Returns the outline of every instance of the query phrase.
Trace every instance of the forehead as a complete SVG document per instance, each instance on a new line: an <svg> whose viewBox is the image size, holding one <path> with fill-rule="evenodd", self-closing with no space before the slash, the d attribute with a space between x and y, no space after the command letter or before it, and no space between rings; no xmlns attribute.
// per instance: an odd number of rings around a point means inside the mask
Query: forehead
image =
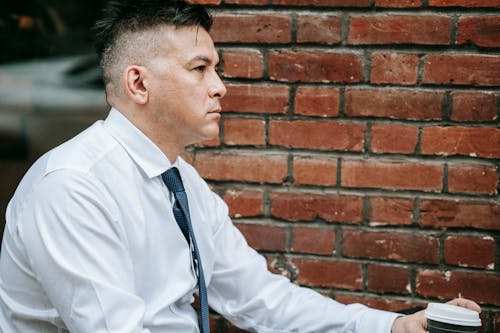
<svg viewBox="0 0 500 333"><path fill-rule="evenodd" d="M195 58L206 58L216 62L218 61L218 56L212 39L208 33L204 28L196 26L177 27L171 26L161 27L159 34L159 41L158 39L161 54L164 55L176 58L181 61L189 61Z"/></svg>

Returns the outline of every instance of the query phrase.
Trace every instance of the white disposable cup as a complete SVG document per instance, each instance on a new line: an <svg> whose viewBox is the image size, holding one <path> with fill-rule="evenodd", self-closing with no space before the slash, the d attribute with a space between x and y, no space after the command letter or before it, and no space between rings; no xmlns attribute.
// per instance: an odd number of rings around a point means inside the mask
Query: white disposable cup
<svg viewBox="0 0 500 333"><path fill-rule="evenodd" d="M448 304L434 303L429 303L425 313L428 325L428 331L431 333L477 333L478 329L481 325L481 321L478 312L457 306Z"/></svg>

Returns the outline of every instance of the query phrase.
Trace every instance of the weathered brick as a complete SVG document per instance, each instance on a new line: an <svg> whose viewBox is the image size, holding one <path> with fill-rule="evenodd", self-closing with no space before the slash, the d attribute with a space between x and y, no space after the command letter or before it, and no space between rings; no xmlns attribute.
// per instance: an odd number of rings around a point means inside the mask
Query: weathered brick
<svg viewBox="0 0 500 333"><path fill-rule="evenodd" d="M271 194L271 215L278 218L293 221L311 221L318 218L330 222L360 223L362 219L362 212L363 204L362 197L331 194L297 193L275 192Z"/></svg>
<svg viewBox="0 0 500 333"><path fill-rule="evenodd" d="M360 82L362 79L362 60L359 55L352 53L340 53L317 51L279 51L275 52L270 52L268 56L269 68L269 77L274 80L289 82L339 82L344 83Z"/></svg>
<svg viewBox="0 0 500 333"><path fill-rule="evenodd" d="M493 121L497 119L497 106L496 97L494 93L470 92L452 92L453 106L451 115L451 119L455 121Z"/></svg>
<svg viewBox="0 0 500 333"><path fill-rule="evenodd" d="M295 106L294 113L297 114L309 116L332 117L337 117L339 112L339 89L330 87L317 87L299 86L297 90L295 98Z"/></svg>
<svg viewBox="0 0 500 333"><path fill-rule="evenodd" d="M224 181L231 180L245 181L263 183L281 183L287 175L287 159L286 155L254 153L244 153L240 152L236 153L229 152L225 153L213 152L199 152L196 154L195 167L203 178L213 180L220 180Z"/></svg>
<svg viewBox="0 0 500 333"><path fill-rule="evenodd" d="M379 292L390 292L402 294L407 294L411 293L410 276L409 272L406 268L386 265L373 264L368 266L367 275L367 286L368 290Z"/></svg>
<svg viewBox="0 0 500 333"><path fill-rule="evenodd" d="M306 184L328 186L332 186L336 185L337 179L337 159L329 158L296 157L293 159L293 176L295 184Z"/></svg>
<svg viewBox="0 0 500 333"><path fill-rule="evenodd" d="M289 105L289 87L285 86L270 85L264 84L253 85L249 84L226 84L227 94L221 101L222 107L224 112L241 112L258 113L281 114L287 112Z"/></svg>
<svg viewBox="0 0 500 333"><path fill-rule="evenodd" d="M298 148L307 148L331 150L354 151L363 151L364 141L364 133L365 125L356 123L340 122L292 121L271 120L269 127L269 140L270 144L274 145Z"/></svg>
<svg viewBox="0 0 500 333"><path fill-rule="evenodd" d="M384 297L376 296L371 296L352 294L353 293L347 294L337 292L335 299L339 302L345 304L349 304L358 303L363 304L369 307L382 310L395 312L405 310L419 306L422 307L427 305L423 302L413 301L404 301L397 299L393 299L385 295Z"/></svg>
<svg viewBox="0 0 500 333"><path fill-rule="evenodd" d="M371 129L371 145L370 147L371 151L379 153L396 153L411 154L415 152L415 150L418 138L418 128L413 126L390 124L374 124Z"/></svg>
<svg viewBox="0 0 500 333"><path fill-rule="evenodd" d="M465 155L475 157L500 158L500 129L496 128L488 128L476 127L472 128L466 127L449 127L431 126L422 128L421 149L422 154L429 155Z"/></svg>
<svg viewBox="0 0 500 333"><path fill-rule="evenodd" d="M297 42L302 43L311 43L311 42L329 45L339 43L341 40L341 18L337 16L304 15L299 15L298 19L297 38Z"/></svg>
<svg viewBox="0 0 500 333"><path fill-rule="evenodd" d="M422 82L426 84L448 84L463 85L486 86L493 86L500 85L500 56L471 54L467 55L442 55L429 55L425 57L424 69Z"/></svg>
<svg viewBox="0 0 500 333"><path fill-rule="evenodd" d="M460 193L461 192L465 193L484 194L497 194L498 180L497 170L495 166L475 165L463 166L453 165L448 167L448 188L450 192Z"/></svg>
<svg viewBox="0 0 500 333"><path fill-rule="evenodd" d="M224 143L228 145L249 145L260 146L265 145L265 121L261 119L237 118L233 119L224 119Z"/></svg>
<svg viewBox="0 0 500 333"><path fill-rule="evenodd" d="M263 216L263 190L244 190L238 191L234 190L230 190L225 193L223 198L229 208L229 215L232 217L244 217Z"/></svg>
<svg viewBox="0 0 500 333"><path fill-rule="evenodd" d="M369 16L355 16L350 19L348 43L357 45L376 44L413 44L436 45L446 45L450 44L451 28L451 18L447 16L431 16L387 15L373 15Z"/></svg>
<svg viewBox="0 0 500 333"><path fill-rule="evenodd" d="M360 289L362 281L361 272L361 265L357 263L345 261L333 261L310 259L293 259L292 262L297 268L299 272L296 282L309 286L328 287L351 289Z"/></svg>
<svg viewBox="0 0 500 333"><path fill-rule="evenodd" d="M444 93L439 91L405 90L407 89L368 89L348 88L345 93L345 113L347 116L362 117L384 117L398 119L420 120L441 119L441 110Z"/></svg>
<svg viewBox="0 0 500 333"><path fill-rule="evenodd" d="M407 225L412 224L414 203L413 199L397 198L375 197L371 197L369 200L370 206L369 221L370 225L388 224L403 225Z"/></svg>
<svg viewBox="0 0 500 333"><path fill-rule="evenodd" d="M480 229L500 230L500 204L487 202L476 201L442 200L438 199L434 200L421 200L420 211L420 222L423 226L446 227L470 227Z"/></svg>
<svg viewBox="0 0 500 333"><path fill-rule="evenodd" d="M268 4L268 0L225 0L223 1L227 4L249 5L266 5Z"/></svg>
<svg viewBox="0 0 500 333"><path fill-rule="evenodd" d="M450 236L445 239L444 246L444 254L445 262L449 264L462 266L465 267L473 267L490 269L494 269L495 253L495 240L491 236L483 237L451 236Z"/></svg>
<svg viewBox="0 0 500 333"><path fill-rule="evenodd" d="M500 6L500 0L429 0L429 6L442 7L449 7L453 6L462 7L496 7Z"/></svg>
<svg viewBox="0 0 500 333"><path fill-rule="evenodd" d="M370 81L377 84L382 83L398 84L413 85L417 83L418 65L419 59L417 55L413 54L392 53L381 53L377 52L377 53L372 54L371 63L371 74Z"/></svg>
<svg viewBox="0 0 500 333"><path fill-rule="evenodd" d="M252 224L248 224L236 223L236 227L241 231L248 243L251 247L257 250L280 251L284 251L286 244L286 238L285 230L279 227L263 225Z"/></svg>
<svg viewBox="0 0 500 333"><path fill-rule="evenodd" d="M376 0L376 7L398 8L412 8L421 7L422 5L422 0Z"/></svg>
<svg viewBox="0 0 500 333"><path fill-rule="evenodd" d="M253 14L219 14L214 16L214 22L210 33L215 42L264 43L289 43L291 40L291 30L290 32L291 18L287 15L275 15Z"/></svg>
<svg viewBox="0 0 500 333"><path fill-rule="evenodd" d="M222 56L223 65L222 72L222 77L233 78L253 78L251 79L263 78L263 72L264 66L262 53L260 51L251 49L240 49L236 50L227 50L223 51Z"/></svg>
<svg viewBox="0 0 500 333"><path fill-rule="evenodd" d="M393 260L403 262L428 263L436 264L439 260L439 243L437 237L422 235L385 232L369 232L353 230L344 230L343 234L342 249L342 255L349 257L357 257L375 259Z"/></svg>
<svg viewBox="0 0 500 333"><path fill-rule="evenodd" d="M428 297L436 297L444 299L450 299L458 297L462 297L472 299L479 303L484 303L500 305L500 279L499 275L472 272L450 271L445 272L432 270L423 270L417 275L416 290L420 295Z"/></svg>
<svg viewBox="0 0 500 333"><path fill-rule="evenodd" d="M403 189L429 191L440 191L442 187L443 171L443 166L435 163L407 162L383 160L382 161L376 160L347 159L342 161L341 180L341 185L348 187L360 187L394 189Z"/></svg>
<svg viewBox="0 0 500 333"><path fill-rule="evenodd" d="M335 239L335 232L332 230L323 228L301 227L293 227L293 235L291 249L292 251L297 252L326 255L330 255L334 253Z"/></svg>
<svg viewBox="0 0 500 333"><path fill-rule="evenodd" d="M458 23L458 31L457 44L471 43L479 46L488 47L500 47L500 16L476 16L472 17L461 17Z"/></svg>
<svg viewBox="0 0 500 333"><path fill-rule="evenodd" d="M276 5L304 6L315 6L336 7L368 7L372 4L370 0L273 0L272 3Z"/></svg>

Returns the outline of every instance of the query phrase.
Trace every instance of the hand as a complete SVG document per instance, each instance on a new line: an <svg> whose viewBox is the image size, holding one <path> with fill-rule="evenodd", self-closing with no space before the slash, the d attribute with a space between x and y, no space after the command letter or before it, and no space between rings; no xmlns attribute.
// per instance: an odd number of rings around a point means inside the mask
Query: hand
<svg viewBox="0 0 500 333"><path fill-rule="evenodd" d="M423 310L418 312L411 315L404 316L396 318L393 324L392 328L391 333L427 333L427 322L425 316L425 310ZM449 304L459 306L473 310L479 313L481 312L480 306L473 301L461 298L457 298L446 303Z"/></svg>

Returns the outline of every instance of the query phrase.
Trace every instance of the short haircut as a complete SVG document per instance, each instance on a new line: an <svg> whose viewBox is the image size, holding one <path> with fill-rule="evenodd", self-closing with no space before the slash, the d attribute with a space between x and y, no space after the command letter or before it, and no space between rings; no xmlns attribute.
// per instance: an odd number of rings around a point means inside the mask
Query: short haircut
<svg viewBox="0 0 500 333"><path fill-rule="evenodd" d="M103 73L103 80L106 85L112 81L113 72L112 67L116 66L125 52L128 44L132 47L141 48L133 40L138 33L156 29L162 26L182 27L187 26L200 26L208 32L211 27L213 20L209 12L203 6L189 4L182 0L110 0L104 12L106 17L96 22L93 28L95 36L95 46ZM141 50L136 50L139 54Z"/></svg>

